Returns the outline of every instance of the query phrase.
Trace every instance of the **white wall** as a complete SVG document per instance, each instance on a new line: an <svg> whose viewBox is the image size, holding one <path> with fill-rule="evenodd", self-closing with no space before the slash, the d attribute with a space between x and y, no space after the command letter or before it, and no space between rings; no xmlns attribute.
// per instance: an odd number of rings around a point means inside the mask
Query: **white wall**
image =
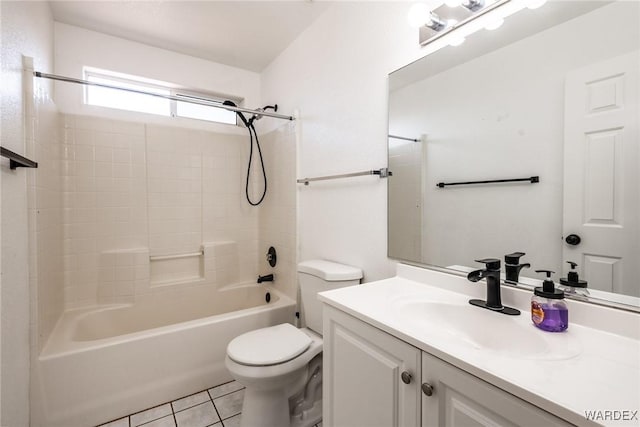
<svg viewBox="0 0 640 427"><path fill-rule="evenodd" d="M243 106L256 109L260 106L260 75L257 73L162 49L157 48L73 26L55 22L55 74L83 79L83 67L88 66L170 83L182 87L194 89L218 95L244 99ZM56 82L56 102L61 112L74 114L95 115L125 120L139 120L151 123L178 125L196 127L198 123L191 120L170 119L151 115L133 114L129 112L83 105L83 85ZM205 129L229 133L229 126L218 127L205 123Z"/></svg>
<svg viewBox="0 0 640 427"><path fill-rule="evenodd" d="M1 329L1 411L0 426L29 426L29 316L30 296L29 292L27 184L27 175L36 173L22 168L12 172L3 158L1 165L2 187L2 240ZM3 146L20 153L26 153L24 126L28 124L25 115L25 99L23 95L22 55L33 57L35 66L39 69L52 72L53 24L48 2L12 2L2 1L0 5L2 46L1 53L2 61L1 142ZM35 92L48 92L48 84L35 86Z"/></svg>
<svg viewBox="0 0 640 427"><path fill-rule="evenodd" d="M277 102L284 113L300 109L301 138L298 155L298 178L382 168L387 166L387 74L420 56L416 30L408 26L406 17L410 4L403 2L351 2L335 4L304 32L263 72L262 99L266 102ZM386 180L371 176L315 183L308 186L298 185L299 259L323 258L354 265L363 268L366 282L392 276L395 263L387 258L386 215Z"/></svg>
<svg viewBox="0 0 640 427"><path fill-rule="evenodd" d="M531 263L533 267L563 272L562 248L563 222L564 83L566 72L638 49L640 42L637 33L638 5L631 2L618 2L599 9L393 92L390 101L392 133L415 135L427 133L425 164L426 182L424 198L425 218L423 263L444 266L456 264L474 266L474 258L498 257L518 250L527 254L523 261ZM435 183L535 176L540 175L540 184L526 184L438 189ZM599 22L616 22L604 41L593 29ZM537 277L533 268L521 272L528 277Z"/></svg>

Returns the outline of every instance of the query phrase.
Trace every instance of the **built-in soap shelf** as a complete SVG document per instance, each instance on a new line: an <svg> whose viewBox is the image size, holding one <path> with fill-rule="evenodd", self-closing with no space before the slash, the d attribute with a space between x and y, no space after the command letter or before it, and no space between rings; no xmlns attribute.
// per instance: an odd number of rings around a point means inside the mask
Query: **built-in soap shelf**
<svg viewBox="0 0 640 427"><path fill-rule="evenodd" d="M100 256L99 276L97 293L99 303L122 303L131 302L136 295L152 292L171 286L188 286L206 283L217 283L220 287L239 282L240 277L238 244L234 241L204 242L198 250L188 252L168 254L153 253L146 247L110 250L102 252Z"/></svg>
<svg viewBox="0 0 640 427"><path fill-rule="evenodd" d="M199 281L205 279L205 262L204 257L205 251L202 246L200 251L194 252L170 254L166 255L153 255L149 257L150 267L150 287Z"/></svg>

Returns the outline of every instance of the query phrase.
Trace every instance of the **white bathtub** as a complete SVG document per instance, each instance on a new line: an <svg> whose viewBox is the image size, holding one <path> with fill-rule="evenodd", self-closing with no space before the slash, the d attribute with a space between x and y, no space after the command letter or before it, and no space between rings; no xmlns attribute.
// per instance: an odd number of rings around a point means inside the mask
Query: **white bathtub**
<svg viewBox="0 0 640 427"><path fill-rule="evenodd" d="M219 290L207 285L158 293L138 298L135 304L103 306L65 312L57 324L39 358L35 383L39 397L39 409L34 412L33 425L60 426L92 426L205 389L232 379L224 365L227 343L238 335L254 329L294 320L295 301L272 288L250 284ZM270 295L270 303L265 302L267 291Z"/></svg>

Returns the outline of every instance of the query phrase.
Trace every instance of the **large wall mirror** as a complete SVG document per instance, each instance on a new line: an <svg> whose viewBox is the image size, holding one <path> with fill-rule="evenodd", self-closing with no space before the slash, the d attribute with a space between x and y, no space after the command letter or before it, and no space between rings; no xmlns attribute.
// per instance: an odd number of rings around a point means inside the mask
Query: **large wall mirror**
<svg viewBox="0 0 640 427"><path fill-rule="evenodd" d="M500 29L472 34L463 45L446 47L390 74L389 80L389 168L394 175L389 181L388 253L391 258L463 272L482 267L473 260L490 257L502 259L511 252L525 252L520 261L532 266L521 271L521 285L534 284L529 278L539 278L534 269L555 270L554 281L567 276L570 267L567 261L575 262L581 279L587 280L590 301L610 301L637 310L640 306L640 140L639 136L640 60L640 3L636 1L551 1L539 9L521 11L508 18ZM525 181L437 186L452 183L540 177L538 182Z"/></svg>

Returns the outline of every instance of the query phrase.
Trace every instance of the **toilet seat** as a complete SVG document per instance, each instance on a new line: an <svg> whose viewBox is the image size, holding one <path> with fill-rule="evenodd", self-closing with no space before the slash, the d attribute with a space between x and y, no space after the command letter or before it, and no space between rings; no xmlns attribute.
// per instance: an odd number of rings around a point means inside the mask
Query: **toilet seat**
<svg viewBox="0 0 640 427"><path fill-rule="evenodd" d="M241 335L232 340L227 347L227 353L228 357L237 363L249 366L267 366L281 364L289 361L295 358L307 350L313 341L309 336L290 324L285 323L279 325L255 330Z"/></svg>

